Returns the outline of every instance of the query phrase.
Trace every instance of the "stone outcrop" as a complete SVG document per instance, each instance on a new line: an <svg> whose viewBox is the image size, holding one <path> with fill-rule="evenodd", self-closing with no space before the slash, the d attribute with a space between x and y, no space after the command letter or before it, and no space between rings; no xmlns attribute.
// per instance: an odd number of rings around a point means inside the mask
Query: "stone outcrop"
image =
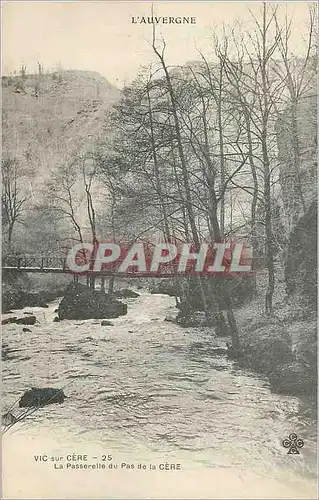
<svg viewBox="0 0 319 500"><path fill-rule="evenodd" d="M278 367L293 361L292 345L290 337L281 321L275 317L271 317L264 315L247 325L243 334L241 341L241 345L245 355L245 359L243 362L251 368L255 370L269 375Z"/></svg>
<svg viewBox="0 0 319 500"><path fill-rule="evenodd" d="M287 107L278 120L276 126L280 179L280 183L283 201L284 215L287 228L289 233L304 212L304 207L307 209L317 198L317 98L315 90L305 96L294 106ZM297 170L294 164L294 159L297 154ZM314 81L314 90L316 87L316 82Z"/></svg>
<svg viewBox="0 0 319 500"><path fill-rule="evenodd" d="M19 401L19 407L42 407L50 404L57 403L62 403L66 397L62 389L48 388L33 388L30 390L26 391Z"/></svg>
<svg viewBox="0 0 319 500"><path fill-rule="evenodd" d="M288 296L306 305L309 305L315 308L317 303L317 203L313 202L310 206L305 214L298 222L290 234L288 243L288 247L285 270L285 276L286 288Z"/></svg>
<svg viewBox="0 0 319 500"><path fill-rule="evenodd" d="M21 309L25 307L40 307L47 308L49 302L63 295L64 291L63 289L52 291L45 291L37 293L32 293L21 290L15 287L7 287L7 289L3 291L2 296L2 312L5 313L9 312L12 309Z"/></svg>
<svg viewBox="0 0 319 500"><path fill-rule="evenodd" d="M315 328L317 304L317 111L316 80L311 91L296 103L291 103L279 119L276 125L280 176L279 175L283 204L282 212L287 240L285 255L285 278L286 290L288 298L289 316L286 320L288 331L295 331L294 322L298 325L300 339L297 346L293 347L293 360L283 360L269 375L269 379L272 386L276 391L294 394L304 394L311 395L316 394L317 376L317 332Z"/></svg>
<svg viewBox="0 0 319 500"><path fill-rule="evenodd" d="M306 365L294 361L277 367L268 375L269 381L271 386L275 392L294 395L311 395L316 393L316 385L309 382L309 372Z"/></svg>
<svg viewBox="0 0 319 500"><path fill-rule="evenodd" d="M115 325L111 322L107 320L103 320L101 323L101 326L113 326Z"/></svg>
<svg viewBox="0 0 319 500"><path fill-rule="evenodd" d="M265 374L268 378L272 390L279 393L294 395L304 395L315 398L317 383L317 332L315 322L306 321L298 325L301 329L299 342L295 344L292 339L292 329L294 322L290 324L274 316L261 315L258 319L250 321L241 333L241 356L236 356L237 362L244 367Z"/></svg>
<svg viewBox="0 0 319 500"><path fill-rule="evenodd" d="M69 319L77 320L114 318L127 314L127 305L111 297L102 291L94 290L84 285L73 283L66 288L63 298L59 305L58 312L58 316L60 320Z"/></svg>
<svg viewBox="0 0 319 500"><path fill-rule="evenodd" d="M5 318L7 319L2 320L2 324L4 325L8 324L12 324L33 325L36 323L36 316L32 315L28 315L20 318L16 317Z"/></svg>

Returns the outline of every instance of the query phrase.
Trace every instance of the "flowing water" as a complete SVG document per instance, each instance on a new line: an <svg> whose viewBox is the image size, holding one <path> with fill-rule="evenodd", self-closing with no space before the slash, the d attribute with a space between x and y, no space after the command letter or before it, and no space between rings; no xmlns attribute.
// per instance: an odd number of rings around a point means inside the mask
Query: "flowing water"
<svg viewBox="0 0 319 500"><path fill-rule="evenodd" d="M161 481L151 496L190 497L210 497L266 498L267 491L276 498L315 498L315 448L316 425L312 408L298 398L272 393L265 377L239 368L236 364L214 350L225 346L226 340L216 337L210 328L183 328L164 320L167 315L176 315L173 298L142 292L140 298L127 300L128 315L112 320L115 326L102 326L99 320L53 322L58 301L51 303L49 309L29 308L15 313L21 315L26 311L33 311L39 321L26 332L22 332L22 325L10 324L4 327L3 338L4 359L3 366L3 391L4 409L8 409L29 387L64 387L67 398L62 405L56 404L42 408L15 425L4 436L4 468L8 478L5 486L13 497L19 498L16 475L22 473L28 476L40 470L33 457L36 452L63 455L67 453L112 454L113 463L144 464L176 463L181 464L182 471L162 472ZM129 492L130 498L150 495L148 488L155 478L143 481L143 486L125 488L125 477L119 488L108 475L109 494L100 475L95 485L103 483L103 490L95 489L85 493L85 485L78 494L79 472L70 490L69 471L51 472L52 478L46 476L46 487L58 479L61 495L76 492L77 498L121 497ZM299 455L288 455L281 442L292 432L296 433L306 442ZM31 482L25 488L36 496ZM39 499L47 490L38 488ZM42 473L48 474L48 469L41 464Z"/></svg>

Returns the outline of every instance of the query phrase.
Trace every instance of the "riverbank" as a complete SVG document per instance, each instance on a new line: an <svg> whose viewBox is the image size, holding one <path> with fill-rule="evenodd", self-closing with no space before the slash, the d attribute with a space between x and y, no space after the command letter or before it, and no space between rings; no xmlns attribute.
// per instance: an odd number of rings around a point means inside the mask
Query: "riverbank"
<svg viewBox="0 0 319 500"><path fill-rule="evenodd" d="M241 367L266 375L274 392L305 397L315 403L317 394L317 313L313 306L304 302L301 297L295 296L288 300L283 272L277 269L277 280L273 303L274 311L271 316L264 313L265 292L267 285L267 277L263 271L258 273L257 285L254 295L243 303L234 308L234 313L240 338L241 349L237 352L230 349L229 354ZM170 322L174 322L184 328L194 327L203 328L210 327L219 337L228 337L229 331L220 328L212 307L208 315L201 311L194 310L190 312L186 309L166 319Z"/></svg>
<svg viewBox="0 0 319 500"><path fill-rule="evenodd" d="M13 310L19 310L28 307L41 307L48 308L48 303L60 297L63 297L68 288L74 284L72 275L47 275L22 273L11 271L2 274L2 313L6 314ZM114 282L114 298L123 298L123 292L129 299L129 288L136 285L136 280L119 278ZM149 280L141 279L139 282L138 288L150 286ZM81 278L82 285L86 285L86 277ZM134 295L138 298L138 293ZM96 290L100 290L97 286Z"/></svg>
<svg viewBox="0 0 319 500"><path fill-rule="evenodd" d="M48 308L48 303L63 295L66 286L72 281L72 277L65 275L47 275L22 273L11 271L5 271L2 277L2 313L7 313L11 310L18 310L27 307L39 307Z"/></svg>
<svg viewBox="0 0 319 500"><path fill-rule="evenodd" d="M237 324L240 332L240 339L243 355L237 358L239 365L260 373L267 375L271 387L274 392L307 397L315 402L317 393L317 323L315 313L310 311L308 315L296 314L293 304L286 304L276 309L274 315L268 316L263 313L263 304L257 299L236 311Z"/></svg>

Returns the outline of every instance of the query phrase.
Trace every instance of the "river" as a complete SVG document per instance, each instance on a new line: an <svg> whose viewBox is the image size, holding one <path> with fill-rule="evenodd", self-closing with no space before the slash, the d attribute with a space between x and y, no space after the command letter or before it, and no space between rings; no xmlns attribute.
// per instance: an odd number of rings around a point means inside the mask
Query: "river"
<svg viewBox="0 0 319 500"><path fill-rule="evenodd" d="M128 315L112 320L115 326L102 326L99 320L53 322L58 301L52 302L48 309L30 308L14 312L19 315L32 310L39 321L26 332L22 332L22 325L10 324L4 327L3 342L6 355L3 364L3 405L6 410L30 387L64 387L67 398L64 403L43 407L10 429L3 437L4 498L140 498L158 497L187 498L316 498L316 463L315 444L316 426L313 411L306 403L298 398L272 393L265 377L239 368L235 362L213 352L214 348L225 347L226 340L218 338L210 328L183 328L164 320L166 316L176 314L173 297L142 292L140 298L127 300ZM120 465L118 470L96 471L54 470L52 464L35 462L34 456L38 453L64 457L73 452L93 456L112 455L111 463ZM293 431L306 442L299 455L289 455L281 443ZM159 471L160 463L180 464L181 470ZM146 464L147 470L137 470L139 463ZM154 464L156 471L149 471L150 464ZM135 468L121 467L124 463Z"/></svg>

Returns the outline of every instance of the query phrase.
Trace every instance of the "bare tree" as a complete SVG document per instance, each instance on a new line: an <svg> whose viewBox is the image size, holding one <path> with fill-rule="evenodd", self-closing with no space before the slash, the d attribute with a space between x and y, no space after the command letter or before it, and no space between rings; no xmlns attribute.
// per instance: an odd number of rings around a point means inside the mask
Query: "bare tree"
<svg viewBox="0 0 319 500"><path fill-rule="evenodd" d="M293 204L293 213L291 214L294 224L303 213L307 210L301 177L301 168L302 154L300 146L298 119L299 109L303 99L316 93L317 77L317 50L315 29L317 13L315 5L309 5L309 25L304 55L297 57L292 54L290 49L291 41L291 28L293 20L286 17L284 27L280 24L276 11L274 11L274 18L279 52L281 57L279 61L274 63L273 70L283 81L285 89L281 110L275 102L278 118L279 128L286 131L285 137L289 144L288 148L289 162L293 167L290 176L290 184L293 190L292 196Z"/></svg>
<svg viewBox="0 0 319 500"><path fill-rule="evenodd" d="M268 285L265 300L265 311L271 315L273 309L272 305L275 281L274 256L274 244L272 216L272 187L274 182L273 175L277 167L277 152L275 148L275 125L276 119L275 106L283 92L283 78L276 78L273 69L273 57L278 49L279 40L277 36L272 36L274 30L277 8L272 8L264 2L262 6L260 20L254 16L255 29L250 33L246 33L246 40L240 38L234 40L237 47L237 60L233 60L224 52L222 56L225 65L231 99L238 104L243 115L246 139L246 144L253 182L253 189L242 186L246 191L252 195L251 216L251 227L256 245L256 217L257 201L261 202L264 214L265 242L265 253L266 267L268 271ZM261 178L260 185L257 174L258 170Z"/></svg>
<svg viewBox="0 0 319 500"><path fill-rule="evenodd" d="M193 240L196 249L200 247L200 239L196 223L196 219L194 209L192 192L182 138L181 124L179 120L177 99L172 82L172 78L165 61L165 44L164 40L162 51L156 46L155 29L153 30L153 42L152 44L153 50L159 60L166 79L172 114L175 131L175 135L182 174L183 184L185 191L185 203L190 225ZM239 349L240 347L239 336L236 322L232 307L231 299L227 289L222 279L217 283L219 284L217 294L226 311L234 348ZM209 154L204 157L208 163L209 178L210 180L209 190L211 199L211 222L215 240L221 240L221 235L220 226L217 214L218 201L215 188L214 169L211 163L210 155ZM201 294L205 296L201 282L199 282Z"/></svg>
<svg viewBox="0 0 319 500"><path fill-rule="evenodd" d="M76 236L74 239L79 242L83 243L83 233L81 225L77 215L78 206L80 201L78 194L76 192L76 183L77 181L75 173L75 163L66 161L64 165L58 170L54 174L48 186L48 199L50 208L58 213L62 220L66 220L71 226L75 232Z"/></svg>
<svg viewBox="0 0 319 500"><path fill-rule="evenodd" d="M2 206L4 227L7 228L9 252L12 244L13 231L16 224L22 224L25 204L28 198L23 194L22 181L23 174L19 162L14 158L5 158L2 162Z"/></svg>

